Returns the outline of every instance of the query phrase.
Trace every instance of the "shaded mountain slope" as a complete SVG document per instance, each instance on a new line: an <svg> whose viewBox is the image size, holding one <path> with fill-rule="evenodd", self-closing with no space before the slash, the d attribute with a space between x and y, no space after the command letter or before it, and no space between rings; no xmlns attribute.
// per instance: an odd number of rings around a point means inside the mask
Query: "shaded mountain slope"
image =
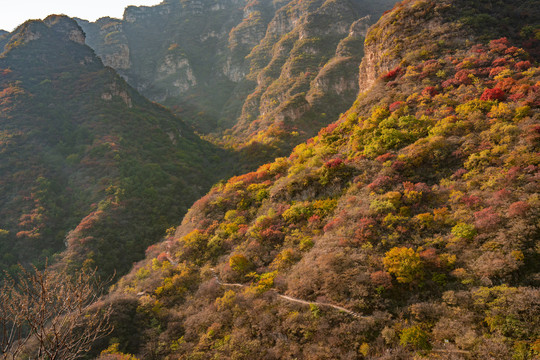
<svg viewBox="0 0 540 360"><path fill-rule="evenodd" d="M361 47L367 28L395 1L348 0L318 1L202 1L195 0L183 2L167 1L153 7L127 7L123 20L106 18L90 23L78 20L88 35L87 40L106 64L113 67L144 95L169 107L189 121L202 133L212 133L214 140L235 148L243 147L248 155L268 161L278 154L285 155L298 143L313 135L351 105L358 91L356 69L362 57Z"/></svg>
<svg viewBox="0 0 540 360"><path fill-rule="evenodd" d="M0 48L4 48L3 47L7 41L9 34L9 32L2 30L0 30Z"/></svg>
<svg viewBox="0 0 540 360"><path fill-rule="evenodd" d="M515 1L477 2L462 0L403 1L371 28L360 73L365 89L348 112L307 142L296 147L289 157L277 159L253 172L220 183L193 205L174 235L147 250L147 259L120 281L110 299L124 325L113 334L121 350L150 358L287 359L409 359L421 356L436 359L533 359L538 357L540 280L539 174L540 158L539 90L540 70L533 50L538 48L538 17L527 9L539 9L537 0L516 6ZM332 308L317 307L315 302L336 305L363 316L359 319ZM277 293L300 302L285 302ZM376 59L385 59L377 66L368 65ZM479 29L477 19L489 19ZM226 286L232 282L247 286Z"/></svg>
<svg viewBox="0 0 540 360"><path fill-rule="evenodd" d="M67 260L71 266L98 265L103 273L126 272L133 262L141 258L147 246L159 239L168 227L178 221L199 194L205 193L218 175L217 158L221 153L211 145L202 141L181 121L164 108L143 98L110 68L106 68L89 47L84 44L84 34L75 21L61 16L51 16L43 21L28 21L10 34L0 58L0 111L1 139L0 178L1 192L0 215L2 266L7 267L18 262L36 263L65 249L66 235L68 250Z"/></svg>

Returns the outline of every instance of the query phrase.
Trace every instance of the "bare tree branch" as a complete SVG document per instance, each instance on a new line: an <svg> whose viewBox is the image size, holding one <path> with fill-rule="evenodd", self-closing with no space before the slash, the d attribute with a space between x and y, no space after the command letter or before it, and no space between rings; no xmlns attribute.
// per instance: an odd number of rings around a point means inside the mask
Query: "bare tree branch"
<svg viewBox="0 0 540 360"><path fill-rule="evenodd" d="M21 267L20 275L15 279L8 276L0 288L0 356L2 360L14 360L23 356L32 358L53 360L57 359L66 360L76 359L89 350L94 342L112 331L109 319L111 312L111 307L100 307L93 305L102 293L103 287L96 275L96 271L84 271L73 277L64 272L54 271L48 268L43 271L33 268L29 270Z"/></svg>

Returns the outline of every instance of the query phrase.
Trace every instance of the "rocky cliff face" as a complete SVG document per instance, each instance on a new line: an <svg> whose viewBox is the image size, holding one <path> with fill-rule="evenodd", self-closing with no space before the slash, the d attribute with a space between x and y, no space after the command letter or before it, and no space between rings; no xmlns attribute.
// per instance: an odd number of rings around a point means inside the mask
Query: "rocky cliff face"
<svg viewBox="0 0 540 360"><path fill-rule="evenodd" d="M105 18L91 24L80 19L80 24L88 35L87 43L94 48L105 64L114 68L131 84L149 98L170 106L190 119L203 131L207 132L216 128L217 122L224 112L224 108L234 92L236 85L244 79L247 67L242 59L247 51L264 35L264 25L257 22L256 5L244 11L247 1L201 1L165 2L153 7L127 7L123 20ZM249 34L244 37L237 35L243 33Z"/></svg>
<svg viewBox="0 0 540 360"><path fill-rule="evenodd" d="M79 21L88 35L87 41L106 64L118 70L126 80L149 98L171 107L203 132L212 132L215 138L235 146L262 145L271 157L303 139L314 134L319 127L327 124L330 118L342 111L353 101L358 89L355 67L359 65L362 56L361 47L367 26L377 19L383 11L391 7L394 1L348 0L321 1L289 0L278 1L260 0L197 1L192 0L183 2L165 2L155 7L128 7L123 20L101 19L94 23Z"/></svg>
<svg viewBox="0 0 540 360"><path fill-rule="evenodd" d="M266 36L249 56L251 60L251 71L248 77L257 81L256 89L247 97L242 110L242 114L230 133L232 139L247 138L250 143L258 142L283 149L283 155L287 148L287 143L295 143L314 134L317 129L327 124L329 120L351 104L358 91L356 76L357 68L361 61L364 36L371 21L369 15L359 18L359 10L355 7L356 3L342 1L305 3L301 1L293 1L279 11L270 23Z"/></svg>
<svg viewBox="0 0 540 360"><path fill-rule="evenodd" d="M472 41L472 32L478 38L492 38L496 36L516 38L520 38L519 30L521 27L518 18L525 22L540 16L540 10L536 9L529 11L529 1L523 2L514 6L503 3L495 5L485 2L470 2L464 1L457 5L453 0L445 0L437 2L430 2L403 1L395 5L395 11L384 17L371 29L365 43L365 56L360 67L359 82L360 92L368 91L378 77L398 67L404 68L416 61L421 61L429 58L432 54L449 49L462 48ZM533 44L529 41L523 44L531 54L538 55L538 50L533 48ZM508 11L508 17L503 15ZM460 12L459 6L463 7Z"/></svg>
<svg viewBox="0 0 540 360"><path fill-rule="evenodd" d="M381 19L371 30L365 44L365 55L360 67L359 82L360 91L367 91L380 75L393 69L405 61L404 65L427 56L440 48L432 42L426 41L429 37L438 39L439 44L452 48L463 46L468 37L466 32L458 25L449 23L444 13L451 8L449 1L433 2L420 3L410 2L403 2L396 5L397 11ZM415 49L414 53L410 52L411 47ZM419 16L409 16L413 13Z"/></svg>
<svg viewBox="0 0 540 360"><path fill-rule="evenodd" d="M368 27L370 23L370 16L367 16L354 22L351 26L348 36L342 40L338 45L334 56L321 70L313 81L312 86L307 95L308 103L316 103L318 99L324 103L324 94L332 94L338 97L343 96L350 97L350 93L356 94L358 90L357 80L349 75L357 71L358 63L362 58L363 54L363 44Z"/></svg>
<svg viewBox="0 0 540 360"><path fill-rule="evenodd" d="M248 1L243 8L243 17L239 24L233 27L229 33L228 46L230 52L227 57L223 70L224 74L232 81L237 83L244 80L250 69L249 62L245 58L251 51L264 37L267 30L268 23L276 11L277 6L281 6L284 2L278 3L271 3L267 1Z"/></svg>
<svg viewBox="0 0 540 360"><path fill-rule="evenodd" d="M85 29L87 42L93 45L94 50L99 54L104 64L113 68L120 72L122 72L130 68L131 64L129 49L127 42L127 38L122 34L122 22L118 20L110 18L101 18L93 24L81 19L76 20ZM93 28L89 32L89 27Z"/></svg>

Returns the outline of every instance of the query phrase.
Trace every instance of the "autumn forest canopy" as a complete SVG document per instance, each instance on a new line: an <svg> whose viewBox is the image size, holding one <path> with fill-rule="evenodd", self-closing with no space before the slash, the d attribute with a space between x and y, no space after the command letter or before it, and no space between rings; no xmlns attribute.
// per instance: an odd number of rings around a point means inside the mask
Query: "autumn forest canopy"
<svg viewBox="0 0 540 360"><path fill-rule="evenodd" d="M200 0L166 1L152 7L128 7L122 19L103 18L94 22L57 15L26 22L11 33L0 33L0 358L135 360L140 359L540 359L540 1L405 0L401 2L366 0Z"/></svg>

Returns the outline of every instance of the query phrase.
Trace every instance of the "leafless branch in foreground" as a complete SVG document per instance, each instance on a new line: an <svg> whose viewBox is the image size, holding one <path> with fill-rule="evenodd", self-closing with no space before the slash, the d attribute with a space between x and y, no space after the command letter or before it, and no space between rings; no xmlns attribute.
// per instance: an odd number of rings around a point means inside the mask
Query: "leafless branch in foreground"
<svg viewBox="0 0 540 360"><path fill-rule="evenodd" d="M35 268L28 270L21 267L20 276L13 278L8 276L0 288L0 360L13 360L21 358L56 360L69 360L76 359L89 350L94 341L110 333L113 329L109 323L111 308L93 305L98 302L102 287L94 271L84 271L75 276L47 269L40 271Z"/></svg>

